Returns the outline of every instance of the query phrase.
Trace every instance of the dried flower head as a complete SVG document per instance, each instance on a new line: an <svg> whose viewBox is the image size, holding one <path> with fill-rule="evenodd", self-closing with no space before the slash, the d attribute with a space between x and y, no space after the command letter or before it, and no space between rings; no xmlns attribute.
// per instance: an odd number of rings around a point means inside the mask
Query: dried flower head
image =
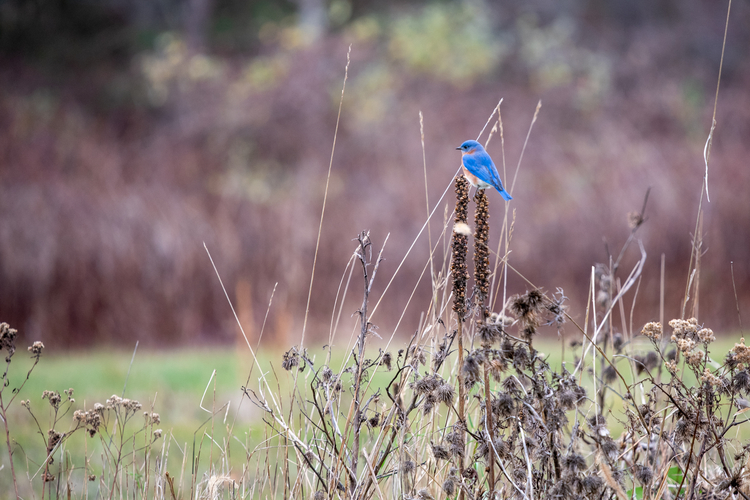
<svg viewBox="0 0 750 500"><path fill-rule="evenodd" d="M687 320L677 319L670 320L669 324L673 329L671 341L675 343L678 339L685 338L693 338L698 330L698 323L696 318L691 318Z"/></svg>
<svg viewBox="0 0 750 500"><path fill-rule="evenodd" d="M41 341L36 341L31 345L33 346L28 347L28 351L31 352L33 357L37 357L41 356L44 345Z"/></svg>
<svg viewBox="0 0 750 500"><path fill-rule="evenodd" d="M750 375L747 370L740 370L734 374L732 379L732 383L735 389L739 392L747 392L750 387Z"/></svg>
<svg viewBox="0 0 750 500"><path fill-rule="evenodd" d="M604 370L602 375L605 382L610 383L616 380L617 376L617 372L614 366L612 365L608 365Z"/></svg>
<svg viewBox="0 0 750 500"><path fill-rule="evenodd" d="M422 395L430 393L438 388L442 380L436 375L427 375L410 385L418 395Z"/></svg>
<svg viewBox="0 0 750 500"><path fill-rule="evenodd" d="M600 441L602 451L605 456L611 461L616 460L618 455L618 445L611 437L607 436Z"/></svg>
<svg viewBox="0 0 750 500"><path fill-rule="evenodd" d="M446 495L450 497L454 495L456 491L456 477L448 475L444 481L442 488Z"/></svg>
<svg viewBox="0 0 750 500"><path fill-rule="evenodd" d="M502 333L500 327L495 324L486 322L483 322L478 324L477 336L481 344L485 346L490 346L501 339Z"/></svg>
<svg viewBox="0 0 750 500"><path fill-rule="evenodd" d="M641 334L653 340L659 340L661 337L663 331L662 326L660 322L649 322L642 328Z"/></svg>
<svg viewBox="0 0 750 500"><path fill-rule="evenodd" d="M713 332L710 328L702 328L697 332L697 336L699 340L705 344L711 343L716 340L716 338Z"/></svg>
<svg viewBox="0 0 750 500"><path fill-rule="evenodd" d="M578 398L574 391L566 389L559 392L558 395L558 400L561 407L566 411L571 410L576 407L575 406Z"/></svg>
<svg viewBox="0 0 750 500"><path fill-rule="evenodd" d="M699 367L702 363L705 355L703 351L696 351L685 354L685 362L690 366L695 367Z"/></svg>
<svg viewBox="0 0 750 500"><path fill-rule="evenodd" d="M379 426L380 424L380 413L375 413L375 415L371 417L368 421L368 423L371 428L375 428Z"/></svg>
<svg viewBox="0 0 750 500"><path fill-rule="evenodd" d="M385 366L389 372L392 368L392 356L390 352L384 352L381 358L380 365Z"/></svg>
<svg viewBox="0 0 750 500"><path fill-rule="evenodd" d="M408 460L404 460L402 464L400 470L404 473L408 473L406 474L413 472L415 468L415 462L407 459Z"/></svg>
<svg viewBox="0 0 750 500"><path fill-rule="evenodd" d="M740 343L736 343L734 347L730 351L727 356L727 360L730 365L735 366L740 363L746 364L750 363L750 346L746 346L744 337L740 339Z"/></svg>
<svg viewBox="0 0 750 500"><path fill-rule="evenodd" d="M515 414L515 400L511 395L505 392L498 392L497 397L492 399L492 408L493 414L499 418L507 418Z"/></svg>
<svg viewBox="0 0 750 500"><path fill-rule="evenodd" d="M293 348L283 354L282 367L285 371L290 371L299 365L299 356L296 350Z"/></svg>
<svg viewBox="0 0 750 500"><path fill-rule="evenodd" d="M16 329L10 327L8 323L2 322L0 325L0 349L5 349L8 353L6 360L7 362L15 351L15 341L18 333Z"/></svg>
<svg viewBox="0 0 750 500"><path fill-rule="evenodd" d="M581 483L581 486L584 492L591 497L600 491L604 484L604 480L597 475L591 475L584 477Z"/></svg>
<svg viewBox="0 0 750 500"><path fill-rule="evenodd" d="M516 369L521 370L525 369L529 363L529 354L527 350L524 346L519 344L514 350L513 355L513 364Z"/></svg>
<svg viewBox="0 0 750 500"><path fill-rule="evenodd" d="M120 397L116 395L112 395L111 397L106 400L106 404L107 408L114 409L116 409L120 407L122 403L123 399Z"/></svg>
<svg viewBox="0 0 750 500"><path fill-rule="evenodd" d="M577 453L572 453L565 456L563 460L563 466L567 469L574 473L582 471L586 468L586 464L585 460L583 456Z"/></svg>
<svg viewBox="0 0 750 500"><path fill-rule="evenodd" d="M450 454L446 446L438 445L431 443L432 454L436 460L446 460L450 459Z"/></svg>
<svg viewBox="0 0 750 500"><path fill-rule="evenodd" d="M507 364L505 360L501 358L493 357L489 362L487 367L491 375L496 382L500 382L502 379L502 375L507 369Z"/></svg>
<svg viewBox="0 0 750 500"><path fill-rule="evenodd" d="M676 360L670 360L665 363L666 370L667 369L670 374L675 375L677 370L677 365L675 361Z"/></svg>
<svg viewBox="0 0 750 500"><path fill-rule="evenodd" d="M455 391L454 386L448 383L444 383L438 387L435 393L438 401L447 405L448 406L452 406L454 399L455 395Z"/></svg>
<svg viewBox="0 0 750 500"><path fill-rule="evenodd" d="M677 338L675 342L678 348L681 352L685 354L690 352L695 347L696 343L694 340L687 338Z"/></svg>
<svg viewBox="0 0 750 500"><path fill-rule="evenodd" d="M478 357L474 352L465 358L462 369L462 373L464 380L464 385L468 388L472 387L480 380L480 365Z"/></svg>
<svg viewBox="0 0 750 500"><path fill-rule="evenodd" d="M543 293L538 289L534 289L522 295L516 295L511 298L510 310L527 325L539 326L540 322L539 317L543 303Z"/></svg>
<svg viewBox="0 0 750 500"><path fill-rule="evenodd" d="M453 456L460 457L464 457L465 430L464 426L458 421L453 427L450 433L447 434L445 438L445 442L448 443L450 451Z"/></svg>
<svg viewBox="0 0 750 500"><path fill-rule="evenodd" d="M427 489L423 488L424 489L420 489L417 493L417 497L415 497L419 500L434 500L434 498Z"/></svg>
<svg viewBox="0 0 750 500"><path fill-rule="evenodd" d="M723 386L722 380L718 377L711 373L709 369L705 368L702 376L701 377L701 382L708 383L715 387Z"/></svg>
<svg viewBox="0 0 750 500"><path fill-rule="evenodd" d="M49 403L53 408L58 409L62 401L61 395L56 391L51 391L45 390L42 395L42 399L48 399Z"/></svg>
<svg viewBox="0 0 750 500"><path fill-rule="evenodd" d="M634 476L641 484L645 486L651 483L653 479L654 473L651 467L637 464L635 467L635 471Z"/></svg>

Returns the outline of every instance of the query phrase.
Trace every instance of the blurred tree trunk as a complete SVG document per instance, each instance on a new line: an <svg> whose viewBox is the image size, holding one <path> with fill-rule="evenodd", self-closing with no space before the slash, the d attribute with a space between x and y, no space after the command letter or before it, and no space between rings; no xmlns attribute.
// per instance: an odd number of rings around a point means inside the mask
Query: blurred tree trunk
<svg viewBox="0 0 750 500"><path fill-rule="evenodd" d="M325 0L295 0L299 8L298 27L304 31L313 41L318 38L325 32L327 25L327 19L326 4Z"/></svg>

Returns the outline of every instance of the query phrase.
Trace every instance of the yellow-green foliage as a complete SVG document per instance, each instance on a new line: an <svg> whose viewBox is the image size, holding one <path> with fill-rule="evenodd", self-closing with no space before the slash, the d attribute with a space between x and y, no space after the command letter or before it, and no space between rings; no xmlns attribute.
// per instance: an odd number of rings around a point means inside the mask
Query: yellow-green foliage
<svg viewBox="0 0 750 500"><path fill-rule="evenodd" d="M415 13L405 13L397 17L393 24L389 47L391 55L409 68L455 84L468 84L497 69L502 60L505 50L504 46L494 35L483 11L472 4L432 4Z"/></svg>

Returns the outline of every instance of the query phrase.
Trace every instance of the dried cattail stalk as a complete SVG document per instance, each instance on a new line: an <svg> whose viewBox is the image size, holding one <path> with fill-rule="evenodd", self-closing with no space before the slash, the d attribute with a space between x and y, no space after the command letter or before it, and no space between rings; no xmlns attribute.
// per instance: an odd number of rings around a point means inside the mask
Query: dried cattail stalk
<svg viewBox="0 0 750 500"><path fill-rule="evenodd" d="M474 275L476 291L475 295L477 305L484 309L484 303L489 294L489 285L490 269L488 240L489 232L489 207L488 198L483 190L478 190L475 196L476 210L475 214L474 255L474 262L475 266Z"/></svg>
<svg viewBox="0 0 750 500"><path fill-rule="evenodd" d="M452 249L452 261L451 268L453 279L454 302L453 309L457 315L460 322L466 314L466 285L468 278L468 274L466 260L468 245L468 237L465 230L460 228L467 227L468 213L468 201L469 183L463 175L456 177L455 186L456 196L457 200L455 210L455 222L456 226L454 229Z"/></svg>

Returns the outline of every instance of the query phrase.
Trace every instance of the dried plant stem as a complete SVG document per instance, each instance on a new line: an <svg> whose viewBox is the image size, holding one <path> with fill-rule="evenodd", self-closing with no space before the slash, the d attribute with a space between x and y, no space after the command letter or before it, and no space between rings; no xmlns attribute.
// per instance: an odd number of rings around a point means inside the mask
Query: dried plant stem
<svg viewBox="0 0 750 500"><path fill-rule="evenodd" d="M491 390L489 382L489 371L486 365L484 371L485 401L486 430L487 432L488 446L492 449L494 440L493 431L492 405ZM488 466L488 498L494 500L495 474L494 466L495 462L493 454L489 453Z"/></svg>
<svg viewBox="0 0 750 500"><path fill-rule="evenodd" d="M0 417L2 417L5 431L5 435L12 478L16 498L19 498L17 481L13 461L13 452L12 448L7 415L5 402L3 400L3 394L0 389ZM6 376L7 374L7 368L6 370Z"/></svg>
<svg viewBox="0 0 750 500"><path fill-rule="evenodd" d="M468 201L469 183L463 175L458 175L455 181L456 198L455 221L456 225L453 232L452 255L451 269L453 281L453 309L457 317L457 328L458 364L457 372L458 386L458 418L462 425L466 423L465 404L465 385L462 370L464 359L463 332L463 322L466 315L466 290L468 275L466 257L468 245L467 239ZM464 466L463 453L459 458L459 470L463 470ZM461 448L465 450L465 438L462 434ZM461 488L458 499L464 499L464 492Z"/></svg>

